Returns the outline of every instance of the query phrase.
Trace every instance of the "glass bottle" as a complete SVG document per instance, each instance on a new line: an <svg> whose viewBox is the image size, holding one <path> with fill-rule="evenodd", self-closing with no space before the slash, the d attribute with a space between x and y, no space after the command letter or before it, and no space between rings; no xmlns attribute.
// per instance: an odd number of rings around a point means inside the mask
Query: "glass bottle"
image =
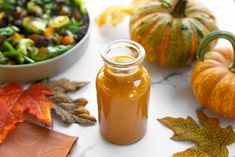
<svg viewBox="0 0 235 157"><path fill-rule="evenodd" d="M129 40L118 40L110 43L105 46L101 54L101 56L105 64L104 65L99 72L96 79L97 99L98 103L99 119L100 131L104 138L113 143L118 144L130 144L134 143L143 138L146 132L148 113L148 105L150 90L150 78L148 72L142 64L145 56L145 51L143 47L139 44L133 41Z"/></svg>

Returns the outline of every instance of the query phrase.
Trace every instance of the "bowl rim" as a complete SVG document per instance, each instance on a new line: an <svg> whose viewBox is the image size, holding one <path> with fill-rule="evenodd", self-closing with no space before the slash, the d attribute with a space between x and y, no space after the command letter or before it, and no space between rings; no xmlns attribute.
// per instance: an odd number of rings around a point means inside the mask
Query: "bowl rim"
<svg viewBox="0 0 235 157"><path fill-rule="evenodd" d="M53 58L51 58L47 60L42 61L32 64L27 64L11 65L1 65L0 63L0 68L15 69L34 67L46 64L50 62L52 62L60 59L76 50L82 43L84 43L89 36L91 31L91 20L90 15L91 14L87 13L89 20L88 29L85 35L78 43L69 50L66 52L60 55Z"/></svg>

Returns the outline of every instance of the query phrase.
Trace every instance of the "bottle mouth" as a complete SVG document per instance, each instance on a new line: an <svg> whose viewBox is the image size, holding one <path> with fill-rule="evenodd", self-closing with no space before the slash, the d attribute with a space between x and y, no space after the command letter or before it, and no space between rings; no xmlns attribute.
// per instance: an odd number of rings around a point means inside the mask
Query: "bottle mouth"
<svg viewBox="0 0 235 157"><path fill-rule="evenodd" d="M139 65L143 62L145 55L145 51L143 47L138 43L134 41L130 40L115 40L105 45L102 51L101 56L106 65L107 65L113 68L128 68L135 67Z"/></svg>

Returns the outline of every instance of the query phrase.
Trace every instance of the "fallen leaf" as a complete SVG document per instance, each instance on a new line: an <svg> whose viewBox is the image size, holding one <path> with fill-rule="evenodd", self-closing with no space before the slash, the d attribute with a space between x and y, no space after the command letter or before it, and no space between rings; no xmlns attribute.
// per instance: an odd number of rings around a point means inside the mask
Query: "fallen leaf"
<svg viewBox="0 0 235 157"><path fill-rule="evenodd" d="M206 153L200 151L199 149L195 148L191 148L189 149L185 150L187 151L177 153L172 156L175 157L215 157L210 155L209 155Z"/></svg>
<svg viewBox="0 0 235 157"><path fill-rule="evenodd" d="M112 6L105 9L105 10L96 20L97 23L100 27L109 22L114 26L121 22L124 18L126 16L131 14L132 12L132 8L128 7L118 6Z"/></svg>
<svg viewBox="0 0 235 157"><path fill-rule="evenodd" d="M2 87L0 87L0 121L0 143L2 143L10 131L15 128L16 124L24 121L24 112L26 112L34 118L48 126L51 125L51 113L52 103L45 97L52 95L53 91L48 89L44 87L40 84L35 84L33 85L28 89L24 91L23 86L18 84L12 84Z"/></svg>
<svg viewBox="0 0 235 157"><path fill-rule="evenodd" d="M83 82L71 81L67 79L60 79L58 80L44 80L40 83L42 84L46 87L50 89L55 91L54 95L49 97L50 100L54 103L53 107L57 115L61 117L62 121L68 124L74 123L78 123L84 125L92 125L96 123L97 121L95 117L91 115L90 114L89 112L85 107L88 102L85 98L81 98L73 100L65 93L73 92L77 91L88 84L88 82Z"/></svg>
<svg viewBox="0 0 235 157"><path fill-rule="evenodd" d="M50 97L50 100L55 104L54 107L55 112L59 115L64 122L68 124L75 123L77 123L85 125L91 125L95 123L96 123L96 118L90 115L90 114L84 107L87 102L88 101L83 98L79 100L72 100L69 96L62 94L58 93L60 94L55 94L55 95Z"/></svg>
<svg viewBox="0 0 235 157"><path fill-rule="evenodd" d="M228 157L229 151L228 153L227 145L229 145L235 142L235 134L231 126L229 126L225 128L221 128L219 124L219 120L214 118L210 118L206 116L203 112L198 111L197 114L199 118L201 126L201 127L190 117L189 117L185 119L181 118L175 118L167 117L159 120L162 124L174 131L174 136L170 139L177 141L189 141L195 143L196 146L190 148L182 152L174 154L173 157Z"/></svg>
<svg viewBox="0 0 235 157"><path fill-rule="evenodd" d="M96 23L97 23L99 27L101 27L106 24L111 22L112 26L115 26L121 22L127 15L131 15L133 12L137 7L139 4L147 2L152 0L133 0L130 6L126 7L119 5L107 7L96 19Z"/></svg>
<svg viewBox="0 0 235 157"><path fill-rule="evenodd" d="M47 88L48 88L58 93L63 93L74 92L87 85L88 84L90 83L88 82L83 82L71 81L67 79L51 80L47 80L49 79L45 80L44 80L41 82L40 83Z"/></svg>
<svg viewBox="0 0 235 157"><path fill-rule="evenodd" d="M78 105L78 106L85 107L87 105L88 101L84 98L79 98L75 100L72 102Z"/></svg>

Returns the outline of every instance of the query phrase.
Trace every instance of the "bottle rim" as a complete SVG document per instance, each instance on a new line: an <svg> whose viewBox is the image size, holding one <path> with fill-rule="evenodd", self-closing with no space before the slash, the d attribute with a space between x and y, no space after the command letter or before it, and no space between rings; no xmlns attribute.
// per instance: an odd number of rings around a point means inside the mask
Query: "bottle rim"
<svg viewBox="0 0 235 157"><path fill-rule="evenodd" d="M105 45L101 53L101 56L104 62L109 66L116 68L127 68L134 67L139 65L144 61L145 55L145 50L142 45L134 41L125 39L120 39L122 40L116 40L112 41ZM109 52L111 52L112 49L116 49L118 48L130 48L134 49L137 53L138 56L132 61L128 62L118 62L113 60L108 56ZM127 54L126 56L128 56Z"/></svg>

